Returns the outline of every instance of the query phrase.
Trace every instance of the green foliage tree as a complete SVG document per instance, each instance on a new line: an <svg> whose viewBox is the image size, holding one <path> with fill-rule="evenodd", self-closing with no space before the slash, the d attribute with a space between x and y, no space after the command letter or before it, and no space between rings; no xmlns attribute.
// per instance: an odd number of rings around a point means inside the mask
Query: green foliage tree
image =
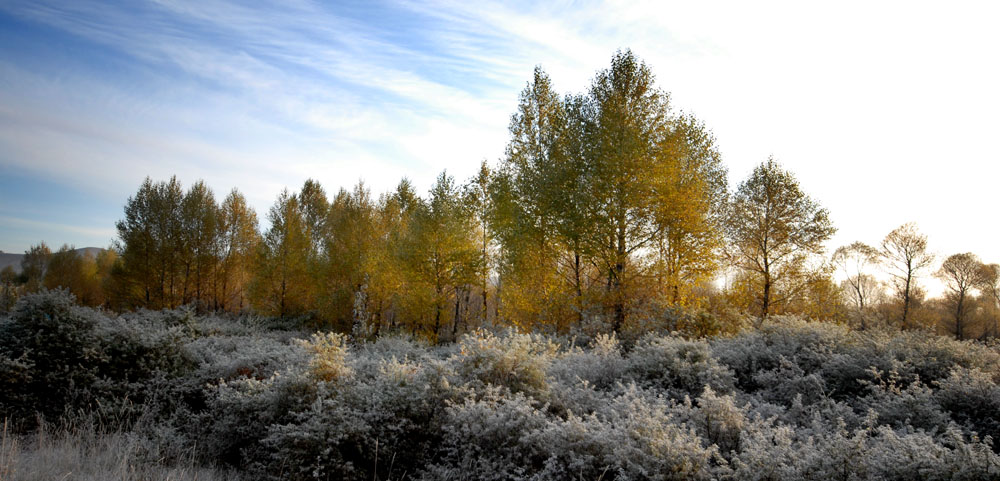
<svg viewBox="0 0 1000 481"><path fill-rule="evenodd" d="M732 251L732 257L737 267L750 274L757 287L756 298L761 318L766 318L772 311L776 285L784 284L786 290L794 290L799 286L801 277L796 275L797 269L789 269L802 262L802 256L823 252L823 244L835 231L827 211L803 192L798 182L791 173L783 169L772 157L756 167L749 177L739 185L731 203L726 224L726 232Z"/></svg>
<svg viewBox="0 0 1000 481"><path fill-rule="evenodd" d="M650 295L666 297L668 303L679 305L694 291L686 286L707 283L718 269L718 250L721 244L721 215L726 196L726 172L711 135L695 117L671 113L668 95L657 88L649 68L628 51L615 54L610 68L599 72L587 94L558 98L547 75L539 68L521 95L518 109L512 118L507 152L491 184L494 214L491 225L500 246L500 280L503 303L518 322L533 324L527 318L562 319L555 324L564 325L569 313L578 321L594 300L602 299L612 312L612 329L620 330L631 305ZM639 286L658 279L659 294ZM595 291L603 283L599 297Z"/></svg>
<svg viewBox="0 0 1000 481"><path fill-rule="evenodd" d="M626 267L638 265L629 261L631 256L651 245L660 231L655 219L655 211L658 199L654 182L659 179L658 172L666 166L669 155L666 141L670 128L668 95L656 88L651 70L630 51L616 53L609 69L598 72L590 89L590 96L594 106L593 158L590 167L592 174L588 199L591 203L596 229L592 247L606 269L613 312L613 330L618 331L626 318L626 285L642 272L628 272Z"/></svg>

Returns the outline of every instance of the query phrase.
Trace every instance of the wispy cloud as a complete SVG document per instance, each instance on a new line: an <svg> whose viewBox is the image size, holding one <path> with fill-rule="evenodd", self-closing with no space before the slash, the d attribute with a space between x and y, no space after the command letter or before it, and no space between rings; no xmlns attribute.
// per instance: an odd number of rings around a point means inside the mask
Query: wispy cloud
<svg viewBox="0 0 1000 481"><path fill-rule="evenodd" d="M798 2L661 2L649 1L465 2L452 0L333 3L305 0L246 2L222 0L130 2L13 0L0 4L0 20L19 24L3 37L22 44L0 48L0 166L59 180L94 176L94 189L124 200L147 174L160 179L176 173L187 183L202 177L221 194L238 185L262 214L282 186L296 187L307 177L317 178L331 190L364 179L376 192L388 189L405 175L426 186L442 168L463 179L483 160L502 155L508 119L534 65L542 64L561 91L581 92L617 48L631 48L650 64L677 107L698 114L715 132L735 181L772 152L842 219L844 241L873 239L906 220L917 219L947 245L958 245L956 216L928 214L941 209L941 196L912 196L913 189L934 193L942 184L966 185L952 196L970 205L986 205L1000 154L990 140L998 125L1000 73L993 59L1000 32L991 25L998 7L978 2L953 2L946 8L900 2L841 2L833 6ZM866 194L863 200L841 194L845 188ZM884 206L884 216L867 215L872 205ZM959 174L972 170L984 173L970 180ZM984 242L961 249L993 249ZM984 230L974 238L995 237Z"/></svg>

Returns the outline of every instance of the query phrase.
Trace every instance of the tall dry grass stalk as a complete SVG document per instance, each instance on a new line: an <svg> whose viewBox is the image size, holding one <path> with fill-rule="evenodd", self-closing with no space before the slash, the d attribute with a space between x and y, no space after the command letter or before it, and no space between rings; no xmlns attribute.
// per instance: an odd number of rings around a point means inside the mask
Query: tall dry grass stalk
<svg viewBox="0 0 1000 481"><path fill-rule="evenodd" d="M130 431L102 432L91 425L75 426L54 430L43 423L33 435L20 437L10 432L6 421L0 441L0 481L127 481L139 480L148 481L237 481L241 479L237 474L198 466L190 459L182 459L169 464L155 457L158 448L149 439Z"/></svg>
<svg viewBox="0 0 1000 481"><path fill-rule="evenodd" d="M0 480L6 480L13 479L16 473L15 464L20 455L20 446L19 439L10 432L8 419L4 418L2 433L0 433Z"/></svg>

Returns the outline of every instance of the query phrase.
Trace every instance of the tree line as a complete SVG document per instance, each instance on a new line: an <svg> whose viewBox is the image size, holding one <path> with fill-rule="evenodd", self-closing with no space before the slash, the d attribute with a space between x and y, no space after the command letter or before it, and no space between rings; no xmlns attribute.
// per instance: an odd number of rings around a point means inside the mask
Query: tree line
<svg viewBox="0 0 1000 481"><path fill-rule="evenodd" d="M4 298L44 286L66 285L83 303L116 309L193 307L199 311L251 312L374 337L384 330L403 330L435 339L452 339L478 325L499 324L561 332L595 322L617 332L627 323L664 319L701 334L722 331L746 318L791 313L851 323L863 329L878 323L911 328L940 324L947 311L956 337L970 337L969 324L976 319L976 336L997 334L1000 268L983 265L972 253L947 258L938 273L951 290L938 304L926 301L917 281L933 263L924 238L911 223L896 229L876 248L859 242L837 249L828 259L823 245L835 232L827 210L804 192L794 175L768 158L730 193L725 168L711 132L692 114L676 111L646 64L629 51L617 52L584 93L559 95L548 75L538 67L522 92L509 125L510 138L503 157L493 166L483 162L475 176L460 183L443 171L424 196L404 177L395 189L375 197L362 183L329 196L321 184L310 178L297 192L282 191L267 213L267 229L262 231L255 212L236 188L219 203L206 183L198 181L185 190L177 179L156 182L148 178L127 201L114 245L95 259L80 260L80 267L66 267L69 246L52 255L42 243L27 252L20 277L4 273Z"/></svg>

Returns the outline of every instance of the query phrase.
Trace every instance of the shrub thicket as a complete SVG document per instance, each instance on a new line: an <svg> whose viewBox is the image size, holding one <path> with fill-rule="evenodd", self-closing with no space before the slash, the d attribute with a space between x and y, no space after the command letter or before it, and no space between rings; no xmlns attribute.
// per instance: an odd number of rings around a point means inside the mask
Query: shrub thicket
<svg viewBox="0 0 1000 481"><path fill-rule="evenodd" d="M0 416L24 419L38 409L47 417L109 404L126 397L141 408L143 422L133 429L158 445L158 460L193 452L206 464L221 462L255 479L470 479L474 480L649 479L991 479L1000 478L1000 461L993 439L1000 434L1000 355L994 347L913 333L853 332L840 326L778 318L757 329L706 341L652 333L623 345L615 336L594 335L587 345L510 331L470 333L453 345L431 346L397 335L357 343L337 334L281 331L249 319L200 318L183 311L143 312L116 319L78 306L62 291L23 297L10 317L0 321Z"/></svg>

